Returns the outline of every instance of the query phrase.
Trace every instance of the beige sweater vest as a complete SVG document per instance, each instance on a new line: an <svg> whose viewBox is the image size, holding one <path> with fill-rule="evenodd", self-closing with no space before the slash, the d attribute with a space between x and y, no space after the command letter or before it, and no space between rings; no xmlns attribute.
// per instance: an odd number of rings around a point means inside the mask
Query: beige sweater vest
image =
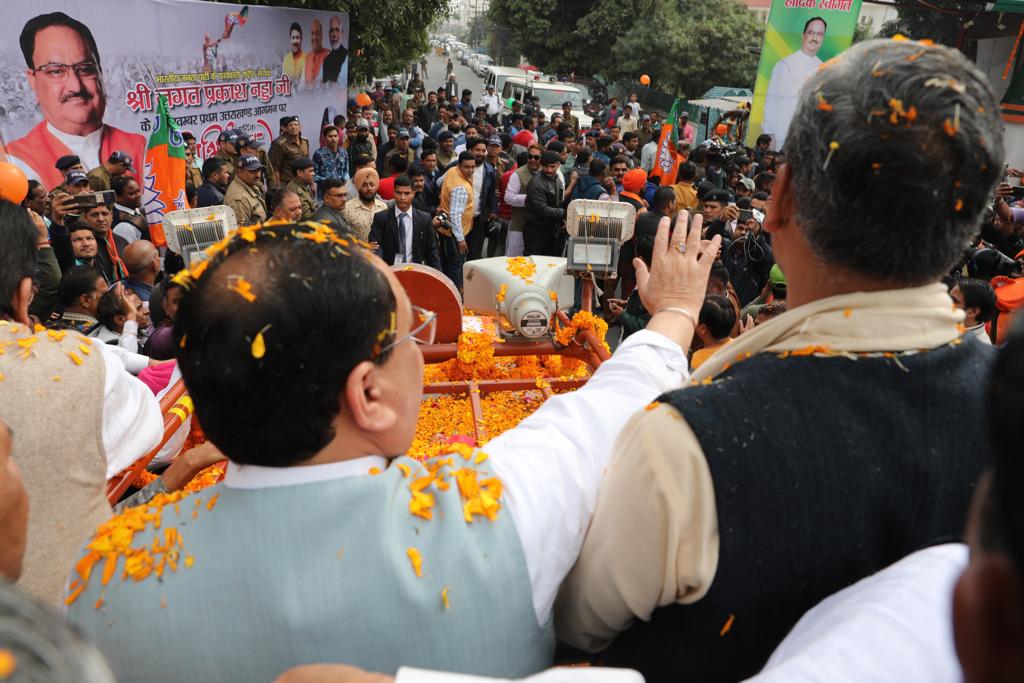
<svg viewBox="0 0 1024 683"><path fill-rule="evenodd" d="M113 514L105 496L107 463L102 438L105 363L97 343L75 332L42 332L34 334L23 325L0 321L0 415L12 431L12 455L20 470L29 498L28 538L22 576L18 585L35 597L55 605L61 602L66 578L81 549L97 526Z"/></svg>

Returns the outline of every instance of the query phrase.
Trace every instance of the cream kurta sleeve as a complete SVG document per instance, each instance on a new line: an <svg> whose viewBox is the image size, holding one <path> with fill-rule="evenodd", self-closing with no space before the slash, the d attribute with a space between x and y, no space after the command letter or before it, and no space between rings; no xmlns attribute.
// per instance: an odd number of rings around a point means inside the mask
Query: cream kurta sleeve
<svg viewBox="0 0 1024 683"><path fill-rule="evenodd" d="M555 606L556 632L562 641L591 653L603 649L636 618L649 619L655 608L675 603L693 603L705 595L715 575L718 559L719 541L714 492L708 465L695 434L674 408L665 404L634 414L617 439L608 474L598 496L596 510L577 563L563 585Z"/></svg>

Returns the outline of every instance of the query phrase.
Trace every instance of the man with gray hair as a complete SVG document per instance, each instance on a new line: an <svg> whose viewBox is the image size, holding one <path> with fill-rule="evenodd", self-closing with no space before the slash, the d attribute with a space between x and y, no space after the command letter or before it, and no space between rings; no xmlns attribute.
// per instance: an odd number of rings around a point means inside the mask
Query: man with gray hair
<svg viewBox="0 0 1024 683"><path fill-rule="evenodd" d="M710 357L694 374L692 386L667 393L631 419L620 436L581 556L563 587L556 610L556 629L565 643L602 654L603 664L637 668L649 682L739 680L755 674L803 613L822 599L917 550L961 537L969 500L984 463L976 436L984 432L984 382L994 356L990 347L961 334L963 317L940 282L977 230L1003 166L1003 142L997 102L984 76L957 50L907 41L861 42L812 76L802 89L765 228L771 235L775 258L787 278L789 311L755 328ZM747 420L751 397L770 395L777 408L770 420Z"/></svg>

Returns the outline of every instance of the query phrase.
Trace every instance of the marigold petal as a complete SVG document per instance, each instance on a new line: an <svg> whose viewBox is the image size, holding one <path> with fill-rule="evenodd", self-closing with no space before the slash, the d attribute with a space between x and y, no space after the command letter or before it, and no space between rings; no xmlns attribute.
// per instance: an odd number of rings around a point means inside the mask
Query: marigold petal
<svg viewBox="0 0 1024 683"><path fill-rule="evenodd" d="M253 358L260 359L264 357L266 352L266 347L264 337L262 332L258 332L251 343L251 354Z"/></svg>
<svg viewBox="0 0 1024 683"><path fill-rule="evenodd" d="M10 678L17 668L17 661L13 653L8 649L0 649L0 679L5 679Z"/></svg>
<svg viewBox="0 0 1024 683"><path fill-rule="evenodd" d="M422 577L422 557L419 551L413 547L409 547L406 552L416 576L420 578Z"/></svg>

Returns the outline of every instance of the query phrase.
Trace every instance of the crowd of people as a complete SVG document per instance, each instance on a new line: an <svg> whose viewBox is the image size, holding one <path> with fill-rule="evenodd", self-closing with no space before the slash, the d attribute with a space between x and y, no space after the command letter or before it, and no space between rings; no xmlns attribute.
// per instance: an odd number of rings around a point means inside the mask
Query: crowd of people
<svg viewBox="0 0 1024 683"><path fill-rule="evenodd" d="M122 150L88 173L74 155L56 161L65 182L52 188L33 180L23 206L0 202L0 572L7 636L0 636L0 678L87 681L310 681L447 680L408 667L508 678L528 677L558 663L587 661L600 666L548 673L560 678L636 681L634 669L649 681L928 680L1008 681L1024 679L1024 530L1017 486L1024 482L1013 426L1024 395L1024 334L1011 328L1024 257L1024 208L1014 206L1017 171L1006 167L997 104L984 76L956 50L908 41L867 41L815 73L803 90L783 151L763 135L752 149L715 139L697 144L685 116L676 122L681 160L672 183L651 177L664 118L616 100L584 130L570 108L547 119L536 102L515 102L500 116L491 89L426 91L417 74L404 91L375 84L310 142L298 117L284 116L270 149L238 130L223 131L216 155L201 161L188 133L187 193L191 207L227 205L243 227L189 266L150 240L132 157ZM579 390L555 397L486 447L422 463L407 457L422 396L423 344L433 341L434 315L412 305L389 267L416 262L436 269L461 290L464 263L489 256L563 256L568 205L574 198L629 203L636 213L634 236L621 247L617 272L600 283L596 310L622 335L615 352ZM111 510L105 483L164 442L158 398L182 377L207 441L165 460L162 475ZM227 458L225 482L190 497L181 490L197 472Z"/></svg>

